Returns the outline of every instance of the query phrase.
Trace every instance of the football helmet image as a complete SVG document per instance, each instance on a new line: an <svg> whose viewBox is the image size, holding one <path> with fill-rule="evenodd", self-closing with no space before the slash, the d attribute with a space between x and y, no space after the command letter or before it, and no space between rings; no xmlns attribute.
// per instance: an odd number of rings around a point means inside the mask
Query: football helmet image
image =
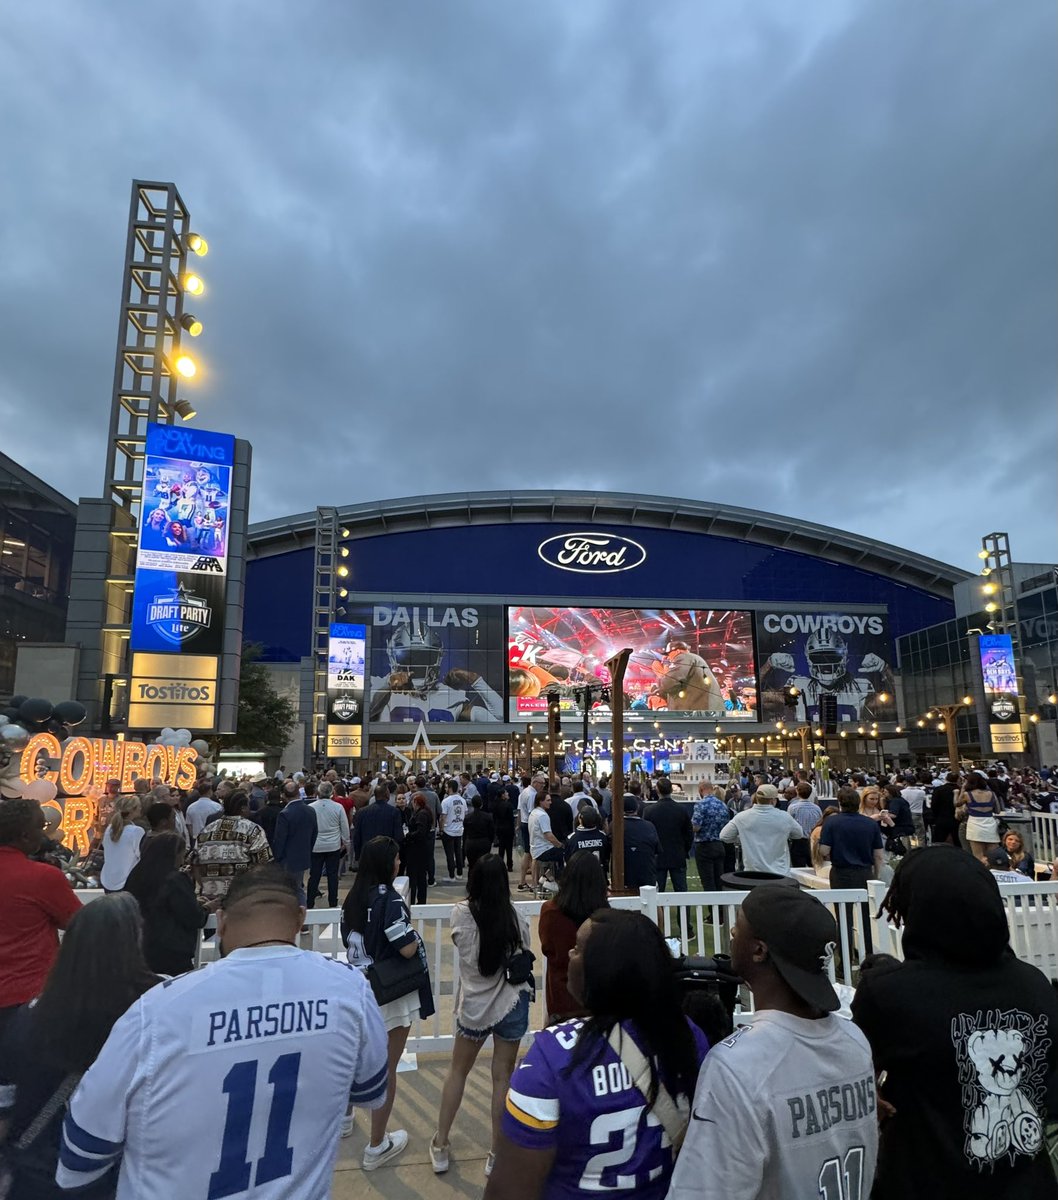
<svg viewBox="0 0 1058 1200"><path fill-rule="evenodd" d="M844 637L834 629L821 628L814 631L804 645L810 676L825 687L832 687L847 673L848 655L848 645Z"/></svg>
<svg viewBox="0 0 1058 1200"><path fill-rule="evenodd" d="M409 675L411 687L416 691L423 692L431 690L437 686L440 676L440 666L444 651L443 643L435 630L418 622L407 621L395 624L387 642L387 652L391 673Z"/></svg>

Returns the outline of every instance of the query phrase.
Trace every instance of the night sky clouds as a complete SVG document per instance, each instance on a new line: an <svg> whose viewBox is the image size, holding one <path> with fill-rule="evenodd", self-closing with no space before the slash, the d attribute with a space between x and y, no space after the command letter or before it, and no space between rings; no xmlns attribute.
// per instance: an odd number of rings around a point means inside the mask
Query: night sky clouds
<svg viewBox="0 0 1058 1200"><path fill-rule="evenodd" d="M0 109L6 153L0 180L0 437L3 449L69 495L99 494L130 178L175 179L212 251L201 267L210 291L201 304L199 424L247 436L255 445L254 519L369 499L464 489L554 487L627 490L730 502L840 526L971 567L980 534L1005 528L1020 559L1056 558L1056 13L1051 0L860 0L529 3L190 2L178 7L25 0L9 12L0 46Z"/></svg>

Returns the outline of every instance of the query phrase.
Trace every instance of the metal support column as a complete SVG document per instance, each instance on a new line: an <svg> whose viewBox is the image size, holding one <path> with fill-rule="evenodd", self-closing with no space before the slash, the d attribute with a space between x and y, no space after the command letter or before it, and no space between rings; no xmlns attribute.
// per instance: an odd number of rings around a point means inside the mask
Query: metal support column
<svg viewBox="0 0 1058 1200"><path fill-rule="evenodd" d="M314 664L313 710L311 734L311 751L314 758L320 760L326 757L327 677L330 628L335 619L337 574L339 559L339 527L337 508L319 507L316 511L312 651Z"/></svg>

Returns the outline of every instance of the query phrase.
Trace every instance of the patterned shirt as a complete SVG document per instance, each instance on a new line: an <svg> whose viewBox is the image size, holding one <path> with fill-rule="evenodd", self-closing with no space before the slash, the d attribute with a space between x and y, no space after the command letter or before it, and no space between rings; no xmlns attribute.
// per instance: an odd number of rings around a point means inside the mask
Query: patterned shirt
<svg viewBox="0 0 1058 1200"><path fill-rule="evenodd" d="M227 816L217 819L206 826L197 838L194 859L200 870L200 891L203 898L210 899L226 896L232 880L238 875L254 866L272 861L273 857L264 829L247 818Z"/></svg>
<svg viewBox="0 0 1058 1200"><path fill-rule="evenodd" d="M731 819L731 814L726 804L714 795L709 795L695 802L692 817L692 824L695 830L695 842L719 841L720 831Z"/></svg>

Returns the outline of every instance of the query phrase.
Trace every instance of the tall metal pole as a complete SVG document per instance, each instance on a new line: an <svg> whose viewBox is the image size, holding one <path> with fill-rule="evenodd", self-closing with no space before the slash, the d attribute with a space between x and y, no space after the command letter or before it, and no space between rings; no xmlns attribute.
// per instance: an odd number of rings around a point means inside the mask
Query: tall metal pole
<svg viewBox="0 0 1058 1200"><path fill-rule="evenodd" d="M612 809L611 814L611 889L614 895L623 895L625 891L624 850L624 771L623 767L624 741L624 712L623 681L632 650L626 647L606 662L611 678L611 693L613 768L611 778Z"/></svg>

